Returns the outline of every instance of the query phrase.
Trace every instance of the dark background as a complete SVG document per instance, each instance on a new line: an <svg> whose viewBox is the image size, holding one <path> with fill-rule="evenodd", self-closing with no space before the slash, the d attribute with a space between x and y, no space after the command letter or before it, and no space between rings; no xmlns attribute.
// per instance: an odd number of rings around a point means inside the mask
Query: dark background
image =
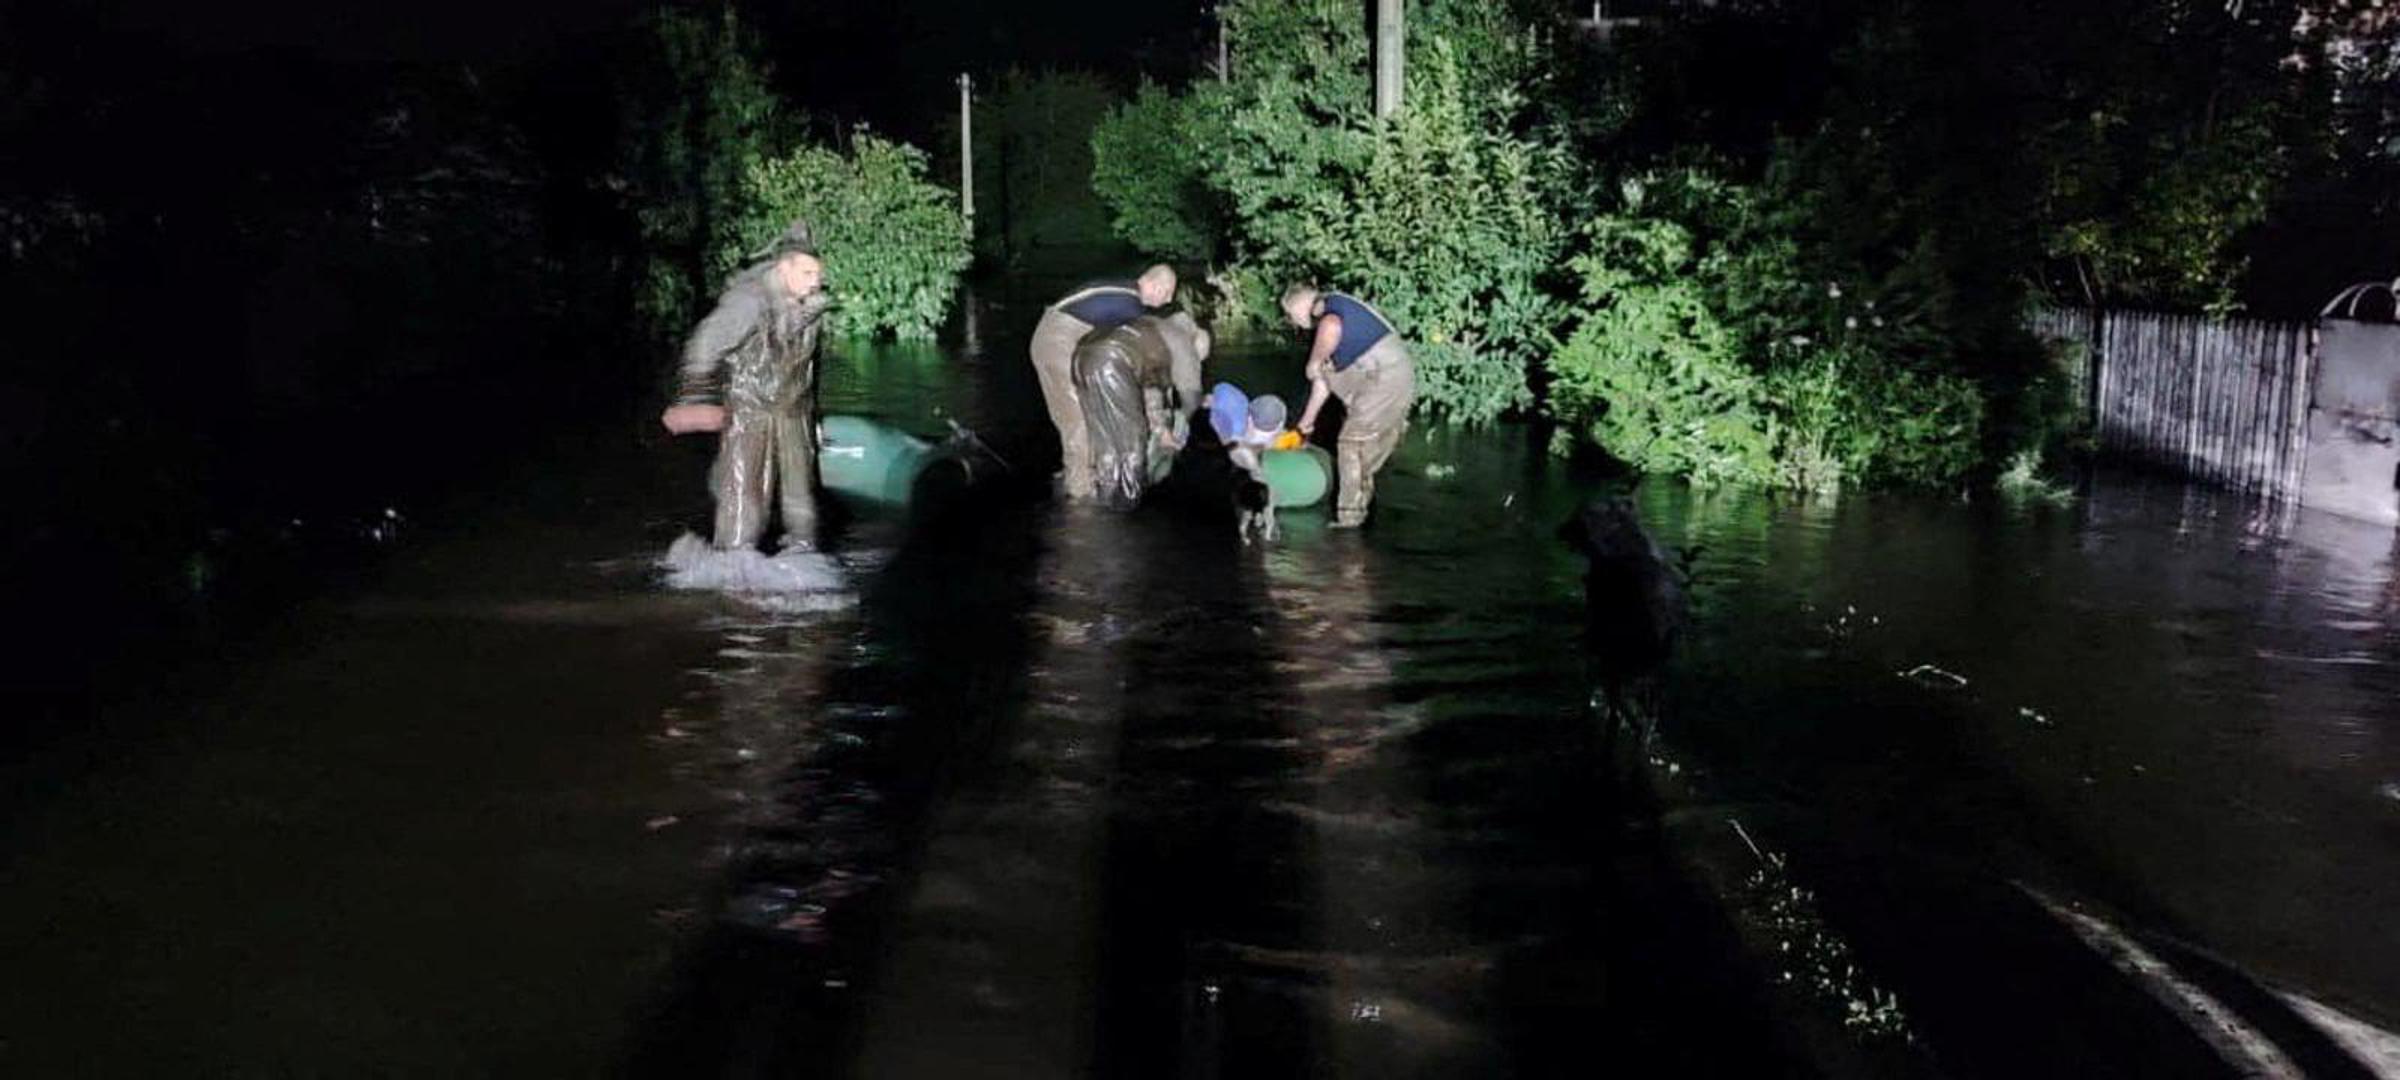
<svg viewBox="0 0 2400 1080"><path fill-rule="evenodd" d="M623 120L649 52L640 0L435 0L390 4L190 4L145 0L68 4L0 0L0 215L1 258L0 479L12 496L0 587L42 622L0 671L36 722L82 717L127 674L351 574L369 572L396 534L442 521L441 501L485 489L495 466L567 426L613 425L625 439L649 439L664 351L629 326L640 252L622 159ZM777 89L820 135L865 123L948 156L941 144L961 70L988 87L1010 69L1090 69L1117 85L1189 79L1213 53L1214 25L1205 1L898 0L852 3L761 2L740 9L771 59ZM1691 33L1647 119L1649 142L1749 147L1815 122L1855 2L1797 5L1775 35ZM2389 271L2391 221L2368 222L2348 193L2296 183L2269 228L2252 234L2249 298L2258 314L2300 316L2344 284ZM1978 98L1953 127L1971 135L1990 111ZM1639 149L1647 132L1637 124L1619 143Z"/></svg>
<svg viewBox="0 0 2400 1080"><path fill-rule="evenodd" d="M10 315L0 323L3 482L13 501L0 586L43 623L4 663L19 735L78 721L173 657L208 654L232 627L273 620L295 600L371 570L391 542L443 519L442 504L483 487L499 465L566 426L613 425L642 440L665 360L629 326L637 238L620 158L621 123L648 46L640 19L660 5L624 0L198 5L139 0L63 5L0 0L0 211L20 215L0 276ZM1198 3L780 3L745 7L787 99L819 130L866 124L924 144L955 104L955 74L1055 65L1099 70L1121 83L1182 75L1207 28Z"/></svg>

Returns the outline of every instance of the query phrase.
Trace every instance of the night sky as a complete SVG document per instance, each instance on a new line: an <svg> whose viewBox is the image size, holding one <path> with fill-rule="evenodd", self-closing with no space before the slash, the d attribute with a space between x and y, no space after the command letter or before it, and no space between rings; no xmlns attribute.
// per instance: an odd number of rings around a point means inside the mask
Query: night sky
<svg viewBox="0 0 2400 1080"><path fill-rule="evenodd" d="M899 0L843 3L765 0L740 8L773 55L783 86L799 107L845 123L863 121L903 133L921 126L960 70L991 76L1010 68L1072 67L1103 72L1129 84L1145 75L1165 79L1187 74L1210 29L1207 0L1153 0L1115 4L1089 0ZM606 61L614 38L656 0L426 0L381 4L248 3L201 5L156 0L117 0L60 8L8 0L0 3L0 28L16 39L13 61L56 77L132 64L162 54L229 69L262 54L336 66L449 63L591 71L589 64Z"/></svg>

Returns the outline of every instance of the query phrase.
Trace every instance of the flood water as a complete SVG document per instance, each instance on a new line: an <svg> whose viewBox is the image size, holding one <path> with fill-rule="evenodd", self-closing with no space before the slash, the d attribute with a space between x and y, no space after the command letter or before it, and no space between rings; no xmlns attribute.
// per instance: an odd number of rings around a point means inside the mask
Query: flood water
<svg viewBox="0 0 2400 1080"><path fill-rule="evenodd" d="M1205 483L1180 484L1130 516L1058 504L1042 485L1055 460L1021 342L1034 306L989 302L947 344L837 349L824 406L936 435L951 418L975 428L1016 470L911 516L859 512L840 528L827 592L777 608L661 588L655 559L703 515L706 451L627 426L567 432L412 534L368 588L299 608L192 684L121 693L93 729L18 763L8 804L0 1069L13 1075L536 1074L964 1076L1769 1075L1810 1071L1810 1058L1678 852L1738 821L1806 887L1879 985L1898 991L1926 1062L1958 1075L2010 1075L2062 1059L2175 1076L2184 1062L2138 1027L2095 1031L2074 1018L2108 991L2040 981L2105 969L2056 952L2025 914L2035 894L2082 906L2160 947L2392 1028L2400 1014L2400 648L2392 536L2312 515L2261 516L2237 501L2152 480L2103 474L2073 505L2028 508L1899 495L1810 504L1649 483L1637 499L1663 543L1693 553L1695 629L1670 679L1657 759L1700 794L1663 817L1619 782L1589 703L1579 559L1554 534L1593 485L1521 427L1414 430L1386 475L1370 530L1329 532L1320 510L1286 513L1281 544L1245 551ZM1211 376L1296 393L1292 346L1236 345Z"/></svg>

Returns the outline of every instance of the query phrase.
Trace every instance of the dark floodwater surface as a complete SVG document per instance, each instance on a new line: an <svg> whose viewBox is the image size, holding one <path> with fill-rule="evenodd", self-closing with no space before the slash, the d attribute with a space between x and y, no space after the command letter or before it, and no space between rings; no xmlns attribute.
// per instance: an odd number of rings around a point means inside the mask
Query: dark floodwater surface
<svg viewBox="0 0 2400 1080"><path fill-rule="evenodd" d="M204 701L128 693L81 738L22 763L6 844L0 1069L13 1075L526 1074L1057 1076L1776 1074L1808 1067L1707 900L1675 869L1674 830L1646 826L1609 780L1582 659L1581 566L1554 532L1590 487L1519 428L1413 431L1387 475L1373 528L1342 535L1303 511L1268 551L1239 548L1229 512L1192 484L1127 517L1055 504L1031 482L1002 481L907 519L860 514L840 536L841 586L796 612L659 589L651 560L699 513L705 450L618 431L573 439L485 483L493 498L414 537L366 594L300 611L210 679ZM2387 1025L2400 1018L2400 669L2391 535L2311 516L2261 520L2235 501L2137 479L2102 478L2073 506L2022 509L1893 496L1808 505L1650 484L1638 499L1664 543L1696 551L1696 628L1671 687L1661 747L1708 792L1691 821L1745 820L1907 1009L1928 1057L1953 1073L2002 1075L2023 1043L2078 1037L2021 992L2000 911L2020 887L2087 902L2129 928ZM1054 460L1020 342L1031 309L982 307L964 345L843 352L825 404L931 433L960 418L1034 478ZM1251 387L1295 390L1290 350L1261 342L1221 365Z"/></svg>

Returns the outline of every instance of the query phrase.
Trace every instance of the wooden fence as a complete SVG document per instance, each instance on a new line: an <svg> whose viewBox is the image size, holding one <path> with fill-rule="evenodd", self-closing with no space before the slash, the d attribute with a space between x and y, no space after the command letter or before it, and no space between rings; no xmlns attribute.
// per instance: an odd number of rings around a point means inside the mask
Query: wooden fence
<svg viewBox="0 0 2400 1080"><path fill-rule="evenodd" d="M2032 329L2043 337L2082 343L2096 374L2086 382L2089 405L2103 452L2147 461L2237 490L2286 500L2298 498L2308 449L2308 418L2316 372L2315 325L2242 319L2221 320L2146 312L2043 308L2032 317Z"/></svg>

